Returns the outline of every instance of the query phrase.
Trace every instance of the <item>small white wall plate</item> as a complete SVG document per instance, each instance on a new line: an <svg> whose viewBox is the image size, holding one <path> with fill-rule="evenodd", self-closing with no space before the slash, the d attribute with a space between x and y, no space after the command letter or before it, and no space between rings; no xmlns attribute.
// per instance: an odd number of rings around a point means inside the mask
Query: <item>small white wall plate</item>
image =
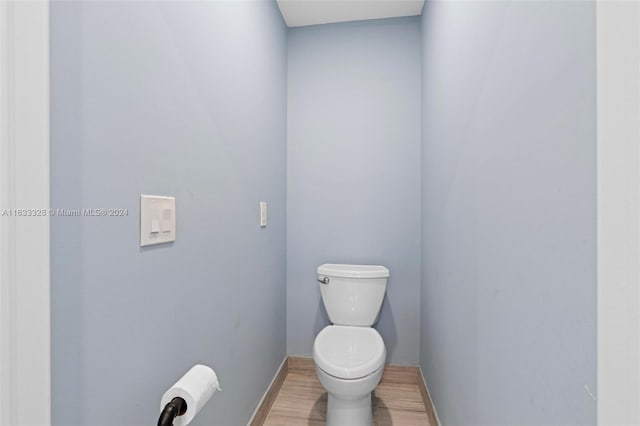
<svg viewBox="0 0 640 426"><path fill-rule="evenodd" d="M175 197L161 196L141 195L140 200L140 247L171 242L175 241L176 232L176 218Z"/></svg>

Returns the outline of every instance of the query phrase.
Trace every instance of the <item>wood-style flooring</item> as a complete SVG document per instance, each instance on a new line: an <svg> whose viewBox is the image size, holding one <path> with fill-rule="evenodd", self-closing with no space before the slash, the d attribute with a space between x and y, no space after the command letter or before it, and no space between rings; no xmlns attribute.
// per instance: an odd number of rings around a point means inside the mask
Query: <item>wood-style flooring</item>
<svg viewBox="0 0 640 426"><path fill-rule="evenodd" d="M291 366L264 422L264 426L284 426L325 425L327 394L315 375L315 371L291 369ZM428 412L418 383L400 383L407 380L384 380L391 375L387 373L374 392L372 403L373 407L373 422L375 426L437 426Z"/></svg>

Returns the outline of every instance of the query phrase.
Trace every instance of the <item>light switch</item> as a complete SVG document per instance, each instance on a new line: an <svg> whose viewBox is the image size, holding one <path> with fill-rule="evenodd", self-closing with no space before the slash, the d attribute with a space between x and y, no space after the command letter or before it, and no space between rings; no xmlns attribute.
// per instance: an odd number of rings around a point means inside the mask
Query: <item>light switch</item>
<svg viewBox="0 0 640 426"><path fill-rule="evenodd" d="M176 222L175 205L175 197L159 196L141 195L140 200L140 245L145 246L170 242L175 241Z"/></svg>
<svg viewBox="0 0 640 426"><path fill-rule="evenodd" d="M162 232L164 233L171 232L172 226L172 210L170 209L164 208L162 211Z"/></svg>
<svg viewBox="0 0 640 426"><path fill-rule="evenodd" d="M267 225L267 203L265 202L260 202L260 226L262 227L266 227Z"/></svg>

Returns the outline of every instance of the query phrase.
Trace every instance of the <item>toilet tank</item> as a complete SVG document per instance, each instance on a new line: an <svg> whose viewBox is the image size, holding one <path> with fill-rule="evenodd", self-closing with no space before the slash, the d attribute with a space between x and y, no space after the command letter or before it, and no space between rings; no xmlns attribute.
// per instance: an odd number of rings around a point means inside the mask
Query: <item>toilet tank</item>
<svg viewBox="0 0 640 426"><path fill-rule="evenodd" d="M323 302L329 318L332 323L338 325L363 326L371 327L377 321L386 290L390 270L382 266L373 265L325 264L318 267L317 274Z"/></svg>

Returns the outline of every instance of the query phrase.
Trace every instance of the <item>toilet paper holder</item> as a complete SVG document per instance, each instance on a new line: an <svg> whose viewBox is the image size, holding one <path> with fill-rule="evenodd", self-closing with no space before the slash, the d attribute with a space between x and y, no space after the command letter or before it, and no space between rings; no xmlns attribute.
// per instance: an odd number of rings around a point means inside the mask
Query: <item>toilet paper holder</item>
<svg viewBox="0 0 640 426"><path fill-rule="evenodd" d="M163 394L159 406L161 413L158 422L158 426L172 426L174 421L180 426L187 426L201 410L217 390L221 390L217 376L214 370L206 365L196 364Z"/></svg>
<svg viewBox="0 0 640 426"><path fill-rule="evenodd" d="M184 414L187 410L187 404L184 399L179 397L175 397L168 403L167 403L162 411L158 420L157 426L173 426L173 422L175 418Z"/></svg>

